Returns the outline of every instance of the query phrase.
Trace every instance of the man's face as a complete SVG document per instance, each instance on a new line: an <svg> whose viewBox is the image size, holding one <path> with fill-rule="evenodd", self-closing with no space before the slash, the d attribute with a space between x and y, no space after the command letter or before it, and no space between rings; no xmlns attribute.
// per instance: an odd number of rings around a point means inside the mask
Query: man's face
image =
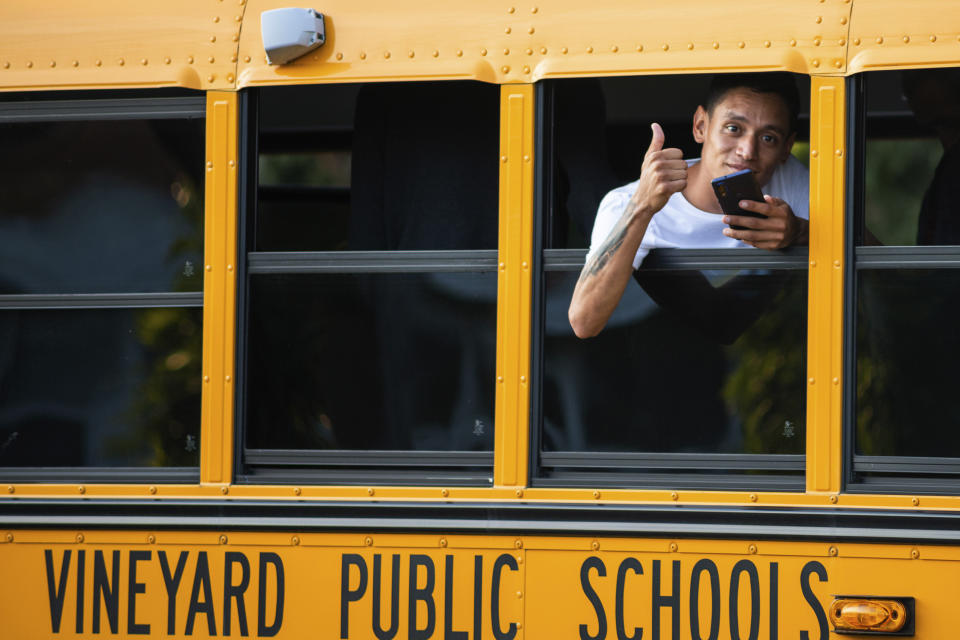
<svg viewBox="0 0 960 640"><path fill-rule="evenodd" d="M790 132L790 121L788 109L782 98L773 93L757 93L745 88L729 90L708 114L701 106L694 115L693 132L695 140L702 145L701 162L706 170L706 176L709 180L745 169L750 169L755 173L761 186L768 184L776 167L786 161L796 135Z"/></svg>

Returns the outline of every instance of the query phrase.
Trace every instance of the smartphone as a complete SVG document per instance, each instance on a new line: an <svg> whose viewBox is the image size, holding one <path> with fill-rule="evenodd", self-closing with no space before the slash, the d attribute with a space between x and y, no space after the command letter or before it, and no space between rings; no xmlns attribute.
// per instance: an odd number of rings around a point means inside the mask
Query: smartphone
<svg viewBox="0 0 960 640"><path fill-rule="evenodd" d="M741 209L738 203L742 200L749 200L764 202L763 195L753 172L749 168L712 180L712 185L724 214L766 218L765 215ZM731 229L743 230L747 228L737 225L730 225Z"/></svg>

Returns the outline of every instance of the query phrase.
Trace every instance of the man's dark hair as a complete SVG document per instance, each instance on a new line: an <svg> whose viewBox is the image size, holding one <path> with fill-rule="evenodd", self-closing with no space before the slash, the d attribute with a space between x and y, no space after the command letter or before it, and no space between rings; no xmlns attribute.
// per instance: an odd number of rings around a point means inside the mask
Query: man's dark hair
<svg viewBox="0 0 960 640"><path fill-rule="evenodd" d="M776 94L783 100L788 111L790 129L789 133L796 132L798 124L799 95L793 75L787 72L768 72L764 73L746 73L718 74L712 79L703 106L710 115L717 103L721 101L728 92L734 89L745 89L762 94Z"/></svg>

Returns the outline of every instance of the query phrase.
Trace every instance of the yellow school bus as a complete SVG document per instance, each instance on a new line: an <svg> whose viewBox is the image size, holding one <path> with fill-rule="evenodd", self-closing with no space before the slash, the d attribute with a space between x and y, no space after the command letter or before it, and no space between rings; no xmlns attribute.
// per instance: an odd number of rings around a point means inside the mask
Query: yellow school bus
<svg viewBox="0 0 960 640"><path fill-rule="evenodd" d="M954 406L960 229L957 213L960 11L948 2L868 0L622 2L334 2L309 7L262 0L85 2L5 2L0 17L0 638L242 637L443 640L820 638L867 633L934 639L955 637L960 586L960 417ZM662 124L668 144L696 158L690 118L716 73L790 72L802 99L793 154L809 174L809 247L653 250L601 335L588 340L574 338L566 312L603 194L637 178L653 121Z"/></svg>

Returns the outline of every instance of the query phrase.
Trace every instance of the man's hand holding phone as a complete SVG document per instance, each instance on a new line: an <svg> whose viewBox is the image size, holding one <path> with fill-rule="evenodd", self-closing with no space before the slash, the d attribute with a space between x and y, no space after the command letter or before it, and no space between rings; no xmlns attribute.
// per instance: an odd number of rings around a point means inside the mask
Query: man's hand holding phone
<svg viewBox="0 0 960 640"><path fill-rule="evenodd" d="M763 195L764 201L743 200L739 202L740 209L765 216L764 218L724 214L723 223L744 228L740 230L728 228L723 230L724 235L743 241L755 247L769 250L780 249L796 244L805 246L808 242L808 220L796 217L789 205L781 199L768 195Z"/></svg>

